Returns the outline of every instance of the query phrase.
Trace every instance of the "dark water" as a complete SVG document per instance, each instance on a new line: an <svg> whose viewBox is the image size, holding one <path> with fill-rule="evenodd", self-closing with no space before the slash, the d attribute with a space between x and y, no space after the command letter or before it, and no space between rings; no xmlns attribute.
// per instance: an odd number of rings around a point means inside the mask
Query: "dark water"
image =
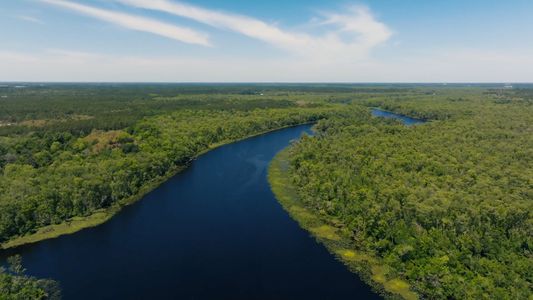
<svg viewBox="0 0 533 300"><path fill-rule="evenodd" d="M427 122L424 120L412 118L407 116L394 113L378 109L372 109L372 115L378 117L392 118L397 119L403 122L404 124L409 126L419 124Z"/></svg>
<svg viewBox="0 0 533 300"><path fill-rule="evenodd" d="M379 299L372 291L293 221L276 201L267 182L267 167L273 156L305 131L309 131L310 126L300 126L263 135L216 149L202 156L184 172L174 177L149 194L141 201L127 208L106 224L74 234L22 247L14 251L21 254L29 274L42 278L53 278L61 283L65 299Z"/></svg>

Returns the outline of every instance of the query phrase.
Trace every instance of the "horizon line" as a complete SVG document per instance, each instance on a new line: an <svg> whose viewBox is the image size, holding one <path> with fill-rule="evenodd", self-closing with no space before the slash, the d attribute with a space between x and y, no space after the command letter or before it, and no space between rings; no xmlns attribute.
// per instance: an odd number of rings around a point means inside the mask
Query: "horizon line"
<svg viewBox="0 0 533 300"><path fill-rule="evenodd" d="M12 81L0 81L0 84L14 84L18 83L39 84L437 84L441 85L466 84L533 84L533 81L529 82L524 81L520 82L504 81L459 81L455 82L447 81L418 82L414 81L389 81L391 82L383 81L367 81L369 82L362 81L358 82L342 81L281 81L226 81L165 81L33 81L16 80Z"/></svg>

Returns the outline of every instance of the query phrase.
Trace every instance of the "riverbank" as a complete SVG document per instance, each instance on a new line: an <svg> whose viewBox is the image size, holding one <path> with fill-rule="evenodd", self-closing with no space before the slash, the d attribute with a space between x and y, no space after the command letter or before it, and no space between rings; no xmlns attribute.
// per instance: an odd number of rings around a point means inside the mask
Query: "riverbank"
<svg viewBox="0 0 533 300"><path fill-rule="evenodd" d="M65 235L73 234L84 229L95 227L108 221L125 207L135 203L143 198L147 194L158 187L169 179L187 168L189 164L181 166L177 166L173 169L169 170L165 175L145 183L138 193L121 201L114 204L108 208L99 210L89 216L83 217L75 217L63 223L51 225L39 228L35 233L15 238L5 242L0 245L0 251L21 246L59 237ZM266 131L259 132L236 139L223 141L209 146L195 155L189 163L193 161L198 157L212 150L225 145L286 128L294 127L314 123L312 122L305 122L300 124L296 124L274 128Z"/></svg>
<svg viewBox="0 0 533 300"><path fill-rule="evenodd" d="M357 248L350 236L349 232L345 231L339 220L324 217L307 208L299 199L296 189L291 183L288 171L288 162L289 148L286 149L277 154L275 158L271 162L268 173L268 177L272 190L279 202L290 215L294 219L298 222L301 227L308 231L321 243L353 272L357 273L361 278L380 294L388 298L397 299L418 299L418 295L410 290L409 284L402 279L389 276L387 266L379 259L370 254L356 250Z"/></svg>

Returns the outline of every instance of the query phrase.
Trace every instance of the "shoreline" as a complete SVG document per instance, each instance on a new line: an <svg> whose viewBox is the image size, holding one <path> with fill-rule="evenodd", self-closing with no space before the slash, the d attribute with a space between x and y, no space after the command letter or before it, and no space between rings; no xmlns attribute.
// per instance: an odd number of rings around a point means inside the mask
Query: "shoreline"
<svg viewBox="0 0 533 300"><path fill-rule="evenodd" d="M386 265L382 263L380 259L362 251L355 250L356 246L348 231L342 227L340 220L332 219L328 220L305 207L298 197L296 189L291 183L288 172L288 166L289 146L278 153L270 163L268 171L268 181L277 200L293 219L298 222L299 226L309 232L317 241L325 246L332 255L346 266L373 290L384 297L392 299L405 299L412 300L420 298L415 292L411 291L408 283L400 278L388 277Z"/></svg>
<svg viewBox="0 0 533 300"><path fill-rule="evenodd" d="M117 214L125 207L133 204L141 200L142 198L168 180L188 168L192 162L200 156L219 147L276 131L299 126L314 124L315 122L307 122L303 123L279 127L259 132L236 139L223 141L209 146L192 157L187 164L172 168L164 175L147 182L141 187L138 193L115 203L109 207L104 209L100 209L88 216L82 217L75 217L59 224L50 225L37 229L35 233L17 237L0 244L0 252L4 250L11 250L18 247L60 237L61 236L73 234L82 230L98 226L108 221Z"/></svg>

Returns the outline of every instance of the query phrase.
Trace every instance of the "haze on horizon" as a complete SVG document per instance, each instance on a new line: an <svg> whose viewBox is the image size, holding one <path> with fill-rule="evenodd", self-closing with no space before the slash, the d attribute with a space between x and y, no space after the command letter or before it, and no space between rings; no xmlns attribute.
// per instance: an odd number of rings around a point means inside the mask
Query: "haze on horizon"
<svg viewBox="0 0 533 300"><path fill-rule="evenodd" d="M533 82L533 20L529 16L533 8L533 2L525 0L500 1L456 0L430 3L422 0L404 1L336 1L316 0L274 1L200 0L186 2L171 0L22 0L3 2L0 6L0 31L2 38L0 49L0 81L163 82Z"/></svg>

